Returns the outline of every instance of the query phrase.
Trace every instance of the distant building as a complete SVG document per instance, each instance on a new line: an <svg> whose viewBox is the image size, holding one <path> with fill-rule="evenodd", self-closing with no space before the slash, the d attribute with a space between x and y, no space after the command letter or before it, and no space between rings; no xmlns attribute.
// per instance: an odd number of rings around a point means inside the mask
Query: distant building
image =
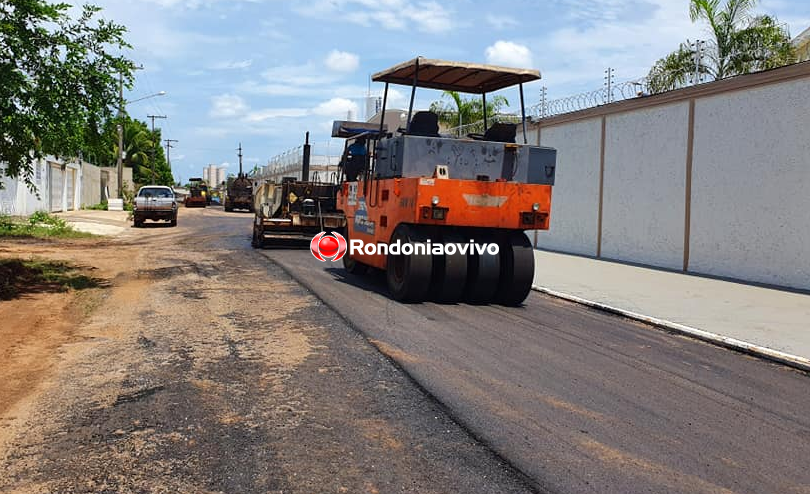
<svg viewBox="0 0 810 494"><path fill-rule="evenodd" d="M367 121L372 118L380 112L382 108L382 98L377 96L370 96L365 98L365 117Z"/></svg>
<svg viewBox="0 0 810 494"><path fill-rule="evenodd" d="M215 187L221 184L226 181L226 167L222 166L218 166L213 164L210 164L203 169L203 180L210 186Z"/></svg>
<svg viewBox="0 0 810 494"><path fill-rule="evenodd" d="M810 28L807 28L792 41L796 49L797 56L798 62L810 61Z"/></svg>

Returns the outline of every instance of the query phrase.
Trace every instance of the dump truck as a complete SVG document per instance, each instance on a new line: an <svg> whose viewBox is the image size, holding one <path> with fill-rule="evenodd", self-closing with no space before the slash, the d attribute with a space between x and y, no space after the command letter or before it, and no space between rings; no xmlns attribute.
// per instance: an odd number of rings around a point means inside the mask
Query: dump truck
<svg viewBox="0 0 810 494"><path fill-rule="evenodd" d="M556 160L556 149L527 144L523 84L540 79L539 71L429 59L419 57L375 74L371 79L385 84L382 116L385 112L390 83L411 86L410 105L405 127L384 133L381 121L379 132L358 133L348 139L365 141L368 152L344 157L341 163L342 181L336 208L346 214L345 236L350 249L342 258L346 270L357 275L373 267L385 271L388 290L394 300L415 302L429 300L442 302L497 303L509 306L521 305L530 292L534 277L533 247L524 231L549 229ZM480 95L484 109L482 134L470 134L461 138L439 134L438 116L433 112L412 111L417 87ZM515 86L519 87L523 135L521 144L516 142L518 123L489 123L486 111L486 94ZM364 249L354 249L351 245L362 242Z"/></svg>
<svg viewBox="0 0 810 494"><path fill-rule="evenodd" d="M340 184L309 181L309 133L307 133L304 149L304 159L301 180L296 177L286 177L277 182L267 180L263 181L255 188L253 198L254 220L251 246L259 248L299 241L310 242L314 236L321 232L345 231L346 223L345 215L335 207Z"/></svg>
<svg viewBox="0 0 810 494"><path fill-rule="evenodd" d="M242 162L242 148L240 143L238 148L239 168L238 176L227 182L225 193L224 207L225 211L230 212L236 209L246 210L250 212L254 212L253 191L253 185L252 180L243 173Z"/></svg>
<svg viewBox="0 0 810 494"><path fill-rule="evenodd" d="M189 192L185 199L184 204L185 207L205 207L210 204L210 198L208 188L202 178L189 178Z"/></svg>

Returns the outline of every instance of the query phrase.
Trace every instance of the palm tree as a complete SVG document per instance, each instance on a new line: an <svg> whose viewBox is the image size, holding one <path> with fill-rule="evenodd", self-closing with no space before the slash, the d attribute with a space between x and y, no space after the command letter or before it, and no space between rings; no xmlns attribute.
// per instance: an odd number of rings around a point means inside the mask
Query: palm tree
<svg viewBox="0 0 810 494"><path fill-rule="evenodd" d="M151 183L150 152L154 144L150 134L145 125L136 120L130 120L125 122L124 129L124 165L133 168L133 180L137 183ZM117 154L117 142L114 146Z"/></svg>
<svg viewBox="0 0 810 494"><path fill-rule="evenodd" d="M441 100L431 103L430 110L438 115L441 123L450 128L454 128L476 123L483 121L483 102L481 97L463 98L457 91L443 91L442 98L451 100L447 102ZM488 120L496 116L503 108L509 104L507 99L503 96L497 95L487 102L487 114Z"/></svg>
<svg viewBox="0 0 810 494"><path fill-rule="evenodd" d="M713 80L774 68L795 62L795 53L788 30L777 22L775 18L767 15L752 15L757 0L690 0L690 17L693 22L702 21L707 23L711 37L704 50L708 60L699 60L694 46L682 43L679 49L656 62L648 76L649 91L655 93L669 90L684 86L693 75L706 76Z"/></svg>

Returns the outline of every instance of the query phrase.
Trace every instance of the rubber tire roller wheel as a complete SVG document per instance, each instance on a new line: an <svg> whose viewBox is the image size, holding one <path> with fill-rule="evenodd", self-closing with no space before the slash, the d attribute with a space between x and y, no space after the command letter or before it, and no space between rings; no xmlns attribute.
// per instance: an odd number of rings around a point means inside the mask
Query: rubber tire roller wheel
<svg viewBox="0 0 810 494"><path fill-rule="evenodd" d="M429 299L442 303L456 303L462 300L468 273L468 254L455 253L451 255L439 255L433 256L433 275ZM441 232L440 239L443 244L463 244L467 241L461 234L454 232Z"/></svg>
<svg viewBox="0 0 810 494"><path fill-rule="evenodd" d="M476 251L468 256L468 264L467 281L463 300L471 304L485 304L493 301L498 290L500 274L500 254L493 255L485 251L481 254ZM472 236L476 244L487 244L492 243L496 240L492 234L481 233Z"/></svg>
<svg viewBox="0 0 810 494"><path fill-rule="evenodd" d="M369 266L350 257L348 253L342 259L344 268L347 272L353 275L361 275L365 274L368 270Z"/></svg>
<svg viewBox="0 0 810 494"><path fill-rule="evenodd" d="M497 303L507 306L520 306L528 296L531 290L534 278L534 249L524 232L519 231L505 233L499 243L501 255L501 267L500 280L496 298Z"/></svg>
<svg viewBox="0 0 810 494"><path fill-rule="evenodd" d="M342 261L344 268L348 273L355 275L362 275L366 273L370 266L351 258L349 252L347 252L342 259ZM349 241L348 228L343 228L338 231L346 240L348 245Z"/></svg>
<svg viewBox="0 0 810 494"><path fill-rule="evenodd" d="M253 229L253 233L251 243L252 248L257 248L257 249L262 247L261 243L259 240L259 235L257 227L254 225Z"/></svg>
<svg viewBox="0 0 810 494"><path fill-rule="evenodd" d="M388 255L386 266L386 279L390 294L396 301L419 302L424 301L428 294L431 282L433 258L430 253L414 255ZM391 244L399 240L401 245L423 243L427 243L427 237L423 229L410 225L398 225L391 238Z"/></svg>

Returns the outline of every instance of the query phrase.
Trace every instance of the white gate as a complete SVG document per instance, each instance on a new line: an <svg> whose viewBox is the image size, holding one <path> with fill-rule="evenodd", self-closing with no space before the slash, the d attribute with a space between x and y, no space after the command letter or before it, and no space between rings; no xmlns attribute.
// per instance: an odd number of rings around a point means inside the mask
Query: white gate
<svg viewBox="0 0 810 494"><path fill-rule="evenodd" d="M50 211L55 212L62 211L63 181L63 172L60 166L50 166Z"/></svg>
<svg viewBox="0 0 810 494"><path fill-rule="evenodd" d="M65 171L65 175L67 194L66 208L70 211L75 209L75 169L68 169Z"/></svg>

